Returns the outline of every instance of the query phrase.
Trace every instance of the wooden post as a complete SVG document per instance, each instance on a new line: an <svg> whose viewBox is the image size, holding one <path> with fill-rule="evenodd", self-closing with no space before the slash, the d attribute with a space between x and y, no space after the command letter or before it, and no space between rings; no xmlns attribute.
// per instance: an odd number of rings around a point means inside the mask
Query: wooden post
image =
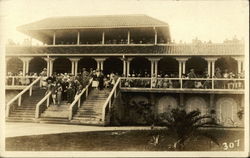
<svg viewBox="0 0 250 158"><path fill-rule="evenodd" d="M77 35L77 45L81 44L80 43L80 32L78 30Z"/></svg>
<svg viewBox="0 0 250 158"><path fill-rule="evenodd" d="M102 35L102 44L105 44L105 32L103 30Z"/></svg>
<svg viewBox="0 0 250 158"><path fill-rule="evenodd" d="M21 106L21 95L18 99L18 106Z"/></svg>
<svg viewBox="0 0 250 158"><path fill-rule="evenodd" d="M56 33L54 31L53 36L53 45L57 44L56 43Z"/></svg>
<svg viewBox="0 0 250 158"><path fill-rule="evenodd" d="M78 109L80 106L81 102L80 101L81 99L79 97L78 104Z"/></svg>
<svg viewBox="0 0 250 158"><path fill-rule="evenodd" d="M32 87L30 87L29 94L30 97L32 94Z"/></svg>
<svg viewBox="0 0 250 158"><path fill-rule="evenodd" d="M15 84L15 79L13 75L12 80L12 86L16 85Z"/></svg>
<svg viewBox="0 0 250 158"><path fill-rule="evenodd" d="M47 99L47 107L49 107L50 97L50 95Z"/></svg>

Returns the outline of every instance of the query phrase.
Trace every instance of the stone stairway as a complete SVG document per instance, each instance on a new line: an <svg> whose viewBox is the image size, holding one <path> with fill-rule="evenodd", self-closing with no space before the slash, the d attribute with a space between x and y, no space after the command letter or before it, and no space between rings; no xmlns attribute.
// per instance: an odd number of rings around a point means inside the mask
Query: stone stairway
<svg viewBox="0 0 250 158"><path fill-rule="evenodd" d="M86 99L78 110L76 114L74 115L72 121L71 119L71 123L79 124L94 125L103 125L103 122L101 121L103 104L104 104L106 100L109 95L110 91L109 89L105 89L101 91L95 89L91 91L87 99Z"/></svg>
<svg viewBox="0 0 250 158"><path fill-rule="evenodd" d="M61 123L59 124L69 123L68 119L69 113L69 108L70 104L65 101L61 101L63 102L59 105L54 105L52 102L50 105L41 115L38 122L43 123Z"/></svg>
<svg viewBox="0 0 250 158"><path fill-rule="evenodd" d="M36 104L44 97L46 90L44 89L36 88L38 89L34 89L32 93L32 96L29 96L28 92L22 96L22 98L23 102L22 102L21 106L17 106L17 108L12 111L10 111L10 113L9 117L6 118L6 121L11 122L34 122L35 120L35 114Z"/></svg>

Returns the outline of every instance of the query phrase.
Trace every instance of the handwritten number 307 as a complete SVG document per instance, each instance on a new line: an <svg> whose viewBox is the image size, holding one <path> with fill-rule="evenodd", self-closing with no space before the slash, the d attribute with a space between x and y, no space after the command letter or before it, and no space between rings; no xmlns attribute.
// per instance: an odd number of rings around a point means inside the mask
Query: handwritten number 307
<svg viewBox="0 0 250 158"><path fill-rule="evenodd" d="M230 143L225 142L221 145L223 145L223 149L225 150L232 149L236 147L239 147L240 145L240 139L238 139L233 142L228 142Z"/></svg>

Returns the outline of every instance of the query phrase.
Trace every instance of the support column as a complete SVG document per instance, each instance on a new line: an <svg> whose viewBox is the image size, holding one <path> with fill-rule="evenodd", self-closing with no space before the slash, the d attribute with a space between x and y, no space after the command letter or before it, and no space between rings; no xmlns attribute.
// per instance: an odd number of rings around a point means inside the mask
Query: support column
<svg viewBox="0 0 250 158"><path fill-rule="evenodd" d="M156 28L154 28L155 36L155 43L154 43L156 46L157 42L157 32Z"/></svg>
<svg viewBox="0 0 250 158"><path fill-rule="evenodd" d="M44 58L44 59L47 63L47 76L49 76L50 64L49 58Z"/></svg>
<svg viewBox="0 0 250 158"><path fill-rule="evenodd" d="M186 74L186 61L183 61L182 64L183 68L182 69L182 73L185 74Z"/></svg>
<svg viewBox="0 0 250 158"><path fill-rule="evenodd" d="M102 32L102 44L105 44L105 32Z"/></svg>
<svg viewBox="0 0 250 158"><path fill-rule="evenodd" d="M185 74L186 69L185 71L186 67L186 61L190 58L186 57L178 57L174 58L179 62L179 78L181 78L183 72Z"/></svg>
<svg viewBox="0 0 250 158"><path fill-rule="evenodd" d="M71 73L76 76L78 71L78 61L81 59L79 58L69 58L69 60L70 60L72 65L71 66Z"/></svg>
<svg viewBox="0 0 250 158"><path fill-rule="evenodd" d="M181 78L182 74L182 62L180 61L178 61L179 65L179 78Z"/></svg>
<svg viewBox="0 0 250 158"><path fill-rule="evenodd" d="M213 78L215 74L215 62L217 59L217 57L205 57L204 59L207 61L208 65L208 73L209 77L212 77Z"/></svg>
<svg viewBox="0 0 250 158"><path fill-rule="evenodd" d="M53 73L53 65L55 58L50 58L49 62L50 60L49 66L50 70L49 71L49 75L50 77Z"/></svg>
<svg viewBox="0 0 250 158"><path fill-rule="evenodd" d="M97 63L97 69L102 70L103 70L103 62L107 59L105 58L95 58L95 59Z"/></svg>
<svg viewBox="0 0 250 158"><path fill-rule="evenodd" d="M123 62L123 75L125 78L126 74L126 60L124 56L120 58Z"/></svg>
<svg viewBox="0 0 250 158"><path fill-rule="evenodd" d="M151 60L151 77L153 77L154 73L154 60Z"/></svg>
<svg viewBox="0 0 250 158"><path fill-rule="evenodd" d="M215 61L211 61L212 65L212 70L211 73L212 71L211 75L213 79L215 75Z"/></svg>
<svg viewBox="0 0 250 158"><path fill-rule="evenodd" d="M100 65L100 70L103 70L103 61L100 61L101 67Z"/></svg>
<svg viewBox="0 0 250 158"><path fill-rule="evenodd" d="M29 69L29 63L31 59L31 57L20 57L21 61L22 59L23 65L23 76L27 75L25 74L28 73Z"/></svg>
<svg viewBox="0 0 250 158"><path fill-rule="evenodd" d="M243 71L242 68L243 67L245 66L242 66L242 64L244 60L244 58L242 57L232 57L237 61L237 65L238 69L237 67L238 72L236 73L241 73Z"/></svg>
<svg viewBox="0 0 250 158"><path fill-rule="evenodd" d="M75 76L77 76L78 72L78 61L80 60L76 60L75 63Z"/></svg>
<svg viewBox="0 0 250 158"><path fill-rule="evenodd" d="M75 73L75 58L69 58L69 59L71 62L71 74L74 75Z"/></svg>
<svg viewBox="0 0 250 158"><path fill-rule="evenodd" d="M80 32L78 30L77 35L77 45L81 44L80 43Z"/></svg>
<svg viewBox="0 0 250 158"><path fill-rule="evenodd" d="M23 61L23 76L25 76L26 67L26 63L25 60L21 60Z"/></svg>
<svg viewBox="0 0 250 158"><path fill-rule="evenodd" d="M151 61L151 76L153 76L155 74L157 77L158 71L158 61L162 58L158 57L148 57L148 60Z"/></svg>
<svg viewBox="0 0 250 158"><path fill-rule="evenodd" d="M155 61L155 68L154 66L155 70L155 72L154 70L156 77L158 74L158 61Z"/></svg>
<svg viewBox="0 0 250 158"><path fill-rule="evenodd" d="M131 62L133 58L127 58L127 76L129 76L130 72L130 62Z"/></svg>
<svg viewBox="0 0 250 158"><path fill-rule="evenodd" d="M127 44L130 44L130 31L128 31Z"/></svg>
<svg viewBox="0 0 250 158"><path fill-rule="evenodd" d="M53 45L57 44L56 43L56 32L54 32L53 35Z"/></svg>
<svg viewBox="0 0 250 158"><path fill-rule="evenodd" d="M243 65L241 65L242 61L241 60L237 60L238 71L236 72L241 73L242 71L240 70L242 70L241 66Z"/></svg>
<svg viewBox="0 0 250 158"><path fill-rule="evenodd" d="M209 78L211 75L211 61L207 61L208 65L208 69L207 67L208 73L207 71Z"/></svg>

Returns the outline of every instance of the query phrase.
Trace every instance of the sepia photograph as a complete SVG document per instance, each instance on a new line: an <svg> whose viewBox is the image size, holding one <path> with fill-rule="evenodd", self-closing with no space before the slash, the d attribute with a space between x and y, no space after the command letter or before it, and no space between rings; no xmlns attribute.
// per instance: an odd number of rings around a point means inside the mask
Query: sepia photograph
<svg viewBox="0 0 250 158"><path fill-rule="evenodd" d="M2 82L1 95L1 142L0 157L6 157L222 157L249 157L249 151L249 2L245 0L187 0L68 0L1 0L0 5L0 38L1 66L0 77Z"/></svg>

